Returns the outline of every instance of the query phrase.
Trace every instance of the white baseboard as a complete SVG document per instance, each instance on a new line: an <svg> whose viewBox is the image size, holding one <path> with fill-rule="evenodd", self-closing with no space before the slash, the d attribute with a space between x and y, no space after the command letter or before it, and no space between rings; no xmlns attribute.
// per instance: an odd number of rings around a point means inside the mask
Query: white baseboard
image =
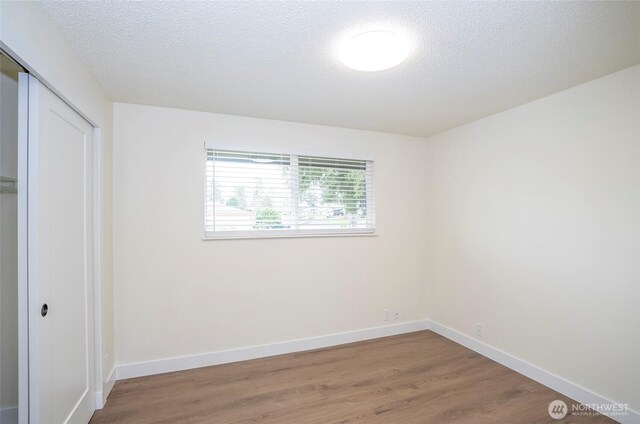
<svg viewBox="0 0 640 424"><path fill-rule="evenodd" d="M18 424L18 406L12 407L0 408L0 423L5 424Z"/></svg>
<svg viewBox="0 0 640 424"><path fill-rule="evenodd" d="M96 391L96 409L98 410L103 408L107 401L107 399L116 381L116 373L117 367L114 366L107 379L102 385L102 390Z"/></svg>
<svg viewBox="0 0 640 424"><path fill-rule="evenodd" d="M574 383L496 348L481 342L455 330L433 321L429 319L429 329L447 338L515 371L562 394L583 404L602 404L612 405L617 403L610 400ZM600 412L623 424L640 423L640 413L629 409L626 416L609 415L605 410Z"/></svg>
<svg viewBox="0 0 640 424"><path fill-rule="evenodd" d="M366 340L412 332L428 329L429 321L423 320L387 326L371 328L308 338L255 346L220 351L202 354L121 365L117 367L116 376L117 380L164 373L248 360L327 347Z"/></svg>
<svg viewBox="0 0 640 424"><path fill-rule="evenodd" d="M222 364L309 350L424 330L428 329L503 365L548 387L583 404L602 404L613 405L617 403L543 369L498 349L474 339L464 334L431 320L423 320L388 326L371 328L315 337L208 353L121 365L115 368L115 380L112 373L109 381L152 375ZM626 424L640 423L640 413L629 409L626 416L609 415L604 411L600 411L616 421ZM105 382L104 401L114 383L109 387Z"/></svg>

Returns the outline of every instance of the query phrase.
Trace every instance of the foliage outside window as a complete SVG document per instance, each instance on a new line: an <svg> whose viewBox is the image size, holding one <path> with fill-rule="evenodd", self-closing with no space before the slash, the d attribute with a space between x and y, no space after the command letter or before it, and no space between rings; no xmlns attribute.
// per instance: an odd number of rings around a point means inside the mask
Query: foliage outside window
<svg viewBox="0 0 640 424"><path fill-rule="evenodd" d="M205 237L212 238L350 234L374 233L373 171L373 161L297 155L262 153L214 149L207 149L205 207Z"/></svg>

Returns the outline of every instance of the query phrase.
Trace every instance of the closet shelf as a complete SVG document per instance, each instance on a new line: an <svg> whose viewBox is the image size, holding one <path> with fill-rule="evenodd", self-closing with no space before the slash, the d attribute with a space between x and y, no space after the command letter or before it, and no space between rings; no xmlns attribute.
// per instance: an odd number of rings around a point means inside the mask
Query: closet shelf
<svg viewBox="0 0 640 424"><path fill-rule="evenodd" d="M0 194L17 194L17 180L14 178L4 176L0 176Z"/></svg>

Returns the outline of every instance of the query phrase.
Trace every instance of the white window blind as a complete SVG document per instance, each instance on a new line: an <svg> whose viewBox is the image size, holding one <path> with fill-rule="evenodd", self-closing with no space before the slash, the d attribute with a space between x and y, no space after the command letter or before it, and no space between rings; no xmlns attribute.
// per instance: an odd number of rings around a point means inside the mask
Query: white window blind
<svg viewBox="0 0 640 424"><path fill-rule="evenodd" d="M321 157L301 155L237 151L207 148L206 152L205 217L205 238L292 236L374 233L375 214L372 161Z"/></svg>

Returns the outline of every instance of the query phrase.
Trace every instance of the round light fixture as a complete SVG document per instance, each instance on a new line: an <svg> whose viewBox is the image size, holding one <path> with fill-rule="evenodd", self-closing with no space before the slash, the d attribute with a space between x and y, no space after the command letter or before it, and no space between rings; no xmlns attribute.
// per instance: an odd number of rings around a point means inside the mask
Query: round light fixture
<svg viewBox="0 0 640 424"><path fill-rule="evenodd" d="M392 32L379 30L360 33L346 40L341 44L339 54L342 61L345 65L353 69L361 71L379 71L391 68L398 65L406 59L409 53L409 44L405 38L398 34Z"/></svg>

